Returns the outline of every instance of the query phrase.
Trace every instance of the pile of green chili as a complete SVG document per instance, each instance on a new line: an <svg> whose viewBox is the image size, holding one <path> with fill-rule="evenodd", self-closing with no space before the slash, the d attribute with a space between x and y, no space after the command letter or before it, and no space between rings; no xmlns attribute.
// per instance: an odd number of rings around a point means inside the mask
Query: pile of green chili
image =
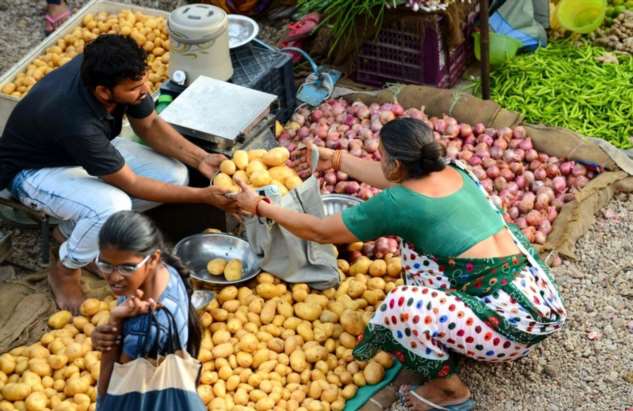
<svg viewBox="0 0 633 411"><path fill-rule="evenodd" d="M504 108L524 114L526 122L535 124L542 123L546 125L563 127L588 136L601 138L620 148L631 148L633 136L633 58L626 56L618 56L619 64L602 64L595 59L604 54L605 50L596 46L575 44L568 41L559 41L539 49L534 53L517 56L500 67L495 68L491 76L491 98Z"/></svg>

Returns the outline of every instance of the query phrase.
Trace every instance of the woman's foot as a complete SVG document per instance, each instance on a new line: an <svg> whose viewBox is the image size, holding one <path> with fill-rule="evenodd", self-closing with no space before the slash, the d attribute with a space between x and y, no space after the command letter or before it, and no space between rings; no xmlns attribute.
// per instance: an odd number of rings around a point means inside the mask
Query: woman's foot
<svg viewBox="0 0 633 411"><path fill-rule="evenodd" d="M62 1L60 4L47 4L47 14L45 17L45 30L46 34L50 34L54 31L66 21L71 15L70 10L65 2Z"/></svg>
<svg viewBox="0 0 633 411"><path fill-rule="evenodd" d="M471 394L468 388L463 383L456 374L447 377L430 381L416 388L414 392L419 396L434 404L445 407L462 403L470 399ZM417 398L408 388L404 398L405 404L410 410L421 411L427 411L433 409L433 407Z"/></svg>
<svg viewBox="0 0 633 411"><path fill-rule="evenodd" d="M81 273L81 269L70 269L63 266L61 262L57 262L51 269L48 275L48 281L55 297L56 303L60 309L70 311L74 314L78 313L80 305L84 301L84 297L80 284Z"/></svg>

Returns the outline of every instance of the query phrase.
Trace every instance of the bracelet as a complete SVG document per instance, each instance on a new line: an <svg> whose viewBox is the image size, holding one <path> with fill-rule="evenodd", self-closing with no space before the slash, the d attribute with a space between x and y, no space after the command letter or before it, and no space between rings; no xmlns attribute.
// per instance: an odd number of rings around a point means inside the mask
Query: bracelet
<svg viewBox="0 0 633 411"><path fill-rule="evenodd" d="M332 165L335 171L336 170L340 170L342 159L343 151L341 150L336 150L333 156Z"/></svg>
<svg viewBox="0 0 633 411"><path fill-rule="evenodd" d="M258 208L261 201L263 201L269 204L271 204L271 202L270 198L266 197L259 197L256 202L255 204L254 213L257 217L261 217L258 211Z"/></svg>

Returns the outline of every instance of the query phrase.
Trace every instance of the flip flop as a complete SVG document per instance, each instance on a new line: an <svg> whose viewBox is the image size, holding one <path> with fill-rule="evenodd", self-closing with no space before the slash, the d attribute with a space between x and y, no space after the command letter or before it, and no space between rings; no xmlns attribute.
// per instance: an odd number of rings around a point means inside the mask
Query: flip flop
<svg viewBox="0 0 633 411"><path fill-rule="evenodd" d="M47 14L45 17L45 26L46 24L45 31L48 36L58 28L66 21L70 18L71 14L70 8L63 12L54 16Z"/></svg>
<svg viewBox="0 0 633 411"><path fill-rule="evenodd" d="M410 393L417 400L431 407L430 411L469 411L473 410L476 403L473 399L468 399L460 403L451 405L440 406L426 399L414 391L420 386L418 385L402 385L398 391L397 395L399 402L405 409L409 409L406 403L406 395Z"/></svg>
<svg viewBox="0 0 633 411"><path fill-rule="evenodd" d="M292 41L304 38L309 37L318 25L320 21L320 16L317 12L313 12L306 15L298 21L294 23L288 25L288 33L285 38L286 41Z"/></svg>
<svg viewBox="0 0 633 411"><path fill-rule="evenodd" d="M300 40L291 41L285 40L283 40L278 43L278 48L283 49L283 48L292 47L301 48L303 44L304 43ZM293 51L288 51L288 54L290 54L293 61L293 63L297 63L301 61L303 57L298 53Z"/></svg>

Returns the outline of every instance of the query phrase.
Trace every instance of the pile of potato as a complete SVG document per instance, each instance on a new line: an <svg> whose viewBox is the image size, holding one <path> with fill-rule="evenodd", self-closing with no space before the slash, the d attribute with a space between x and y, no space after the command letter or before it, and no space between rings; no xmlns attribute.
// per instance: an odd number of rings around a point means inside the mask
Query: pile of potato
<svg viewBox="0 0 633 411"><path fill-rule="evenodd" d="M213 185L227 190L231 192L237 192L241 191L236 181L241 180L256 188L274 184L283 196L301 184L302 180L293 169L286 165L290 155L289 151L284 147L277 147L268 151L263 149L246 150L236 150L230 160L224 160L220 166L220 172L213 178Z"/></svg>
<svg viewBox="0 0 633 411"><path fill-rule="evenodd" d="M209 261L207 265L207 269L208 273L214 276L218 276L223 275L227 281L235 281L240 280L243 276L243 266L242 261L236 259L227 261L227 260L220 258L216 258Z"/></svg>
<svg viewBox="0 0 633 411"><path fill-rule="evenodd" d="M358 388L381 381L393 362L390 354L381 351L370 361L358 361L353 358L352 352L367 323L388 292L403 282L399 278L401 267L399 258L388 255L383 259L372 260L362 255L352 263L342 259L337 260L342 282L339 287L321 292L311 291L306 284L286 285L268 273L261 273L250 287L225 287L200 315L204 331L199 358L202 364L198 392L209 410L258 411L280 410L301 411L343 411L346 400L354 397ZM81 315L74 317L67 311L56 312L49 320L50 331L35 344L16 348L0 356L0 411L78 411L95 410L96 389L101 353L92 350L90 336L95 327L108 322L111 308L117 303L111 296L102 301L88 298L81 306Z"/></svg>
<svg viewBox="0 0 633 411"><path fill-rule="evenodd" d="M13 97L20 98L28 92L34 84L50 72L66 63L83 51L85 45L101 34L120 34L129 35L148 52L148 80L151 84L152 91L158 89L160 85L168 76L169 51L170 47L166 19L159 16L148 16L136 11L124 10L116 14L109 14L105 12L95 14L88 14L84 17L80 26L75 28L56 42L56 44L46 49L42 55L32 61L25 70L17 74L12 81L3 85L1 89L2 93Z"/></svg>
<svg viewBox="0 0 633 411"><path fill-rule="evenodd" d="M198 393L210 410L258 410L342 411L346 400L355 396L357 389L367 384L375 384L383 379L385 371L393 365L391 354L381 352L368 362L354 360L352 352L366 324L387 292L401 280L389 281L379 277L370 278L362 273L349 277L343 273L352 269L339 259L343 281L338 289L330 289L320 293L311 291L305 283L288 287L268 273L259 274L254 290L247 287L225 287L207 307L201 318L205 330L199 358L203 365Z"/></svg>
<svg viewBox="0 0 633 411"><path fill-rule="evenodd" d="M90 336L95 327L109 322L110 310L117 303L111 296L104 300L88 299L81 306L81 315L73 317L69 311L59 311L50 317L48 323L52 330L42 336L39 342L29 346L18 347L0 356L0 411L42 411L46 410L59 411L83 411L96 409L96 383L99 376L101 352L93 351Z"/></svg>

